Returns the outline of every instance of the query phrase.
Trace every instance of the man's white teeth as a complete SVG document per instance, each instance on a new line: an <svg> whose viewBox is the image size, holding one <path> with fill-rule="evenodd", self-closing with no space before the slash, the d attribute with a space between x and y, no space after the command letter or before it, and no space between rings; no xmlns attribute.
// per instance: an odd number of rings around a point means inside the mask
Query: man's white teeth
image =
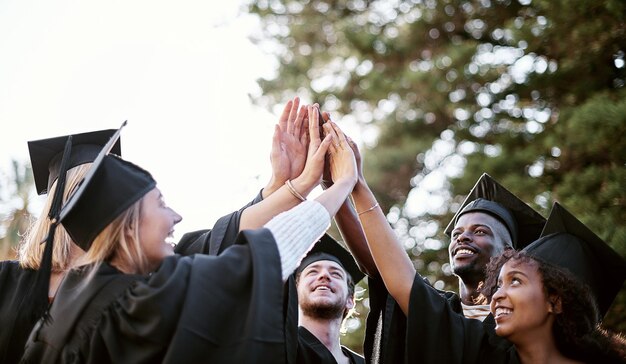
<svg viewBox="0 0 626 364"><path fill-rule="evenodd" d="M315 289L316 290L330 290L328 287L324 286L320 286Z"/></svg>
<svg viewBox="0 0 626 364"><path fill-rule="evenodd" d="M504 315L508 315L512 313L512 310L508 308L499 307L495 309L495 316L498 317Z"/></svg>
<svg viewBox="0 0 626 364"><path fill-rule="evenodd" d="M468 249L459 249L457 252L457 254L475 254L474 252Z"/></svg>

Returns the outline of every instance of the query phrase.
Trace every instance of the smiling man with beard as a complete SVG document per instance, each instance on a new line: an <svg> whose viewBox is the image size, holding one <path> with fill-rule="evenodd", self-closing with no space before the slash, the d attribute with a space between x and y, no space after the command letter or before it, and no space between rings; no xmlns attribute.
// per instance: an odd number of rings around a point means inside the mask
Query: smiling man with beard
<svg viewBox="0 0 626 364"><path fill-rule="evenodd" d="M489 315L489 302L478 291L485 278L485 268L492 257L500 255L506 248L521 249L538 237L545 223L545 219L534 210L494 180L487 174L483 174L468 195L459 210L445 230L445 234L450 237L449 258L453 273L459 278L459 295L447 293L448 299L458 312L462 312L465 317L483 320Z"/></svg>
<svg viewBox="0 0 626 364"><path fill-rule="evenodd" d="M354 287L364 276L356 264L350 253L338 244L333 238L326 234L314 247L303 260L296 272L296 282L299 306L297 363L365 364L363 357L340 345L340 334L343 321L354 307Z"/></svg>

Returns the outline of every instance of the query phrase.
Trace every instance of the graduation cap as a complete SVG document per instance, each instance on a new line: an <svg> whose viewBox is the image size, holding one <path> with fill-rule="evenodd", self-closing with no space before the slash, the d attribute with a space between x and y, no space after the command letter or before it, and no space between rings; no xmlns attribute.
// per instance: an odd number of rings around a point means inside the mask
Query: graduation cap
<svg viewBox="0 0 626 364"><path fill-rule="evenodd" d="M561 205L555 202L540 238L522 250L546 262L568 270L582 282L588 285L596 299L601 316L605 315L618 292L626 279L626 261L607 244Z"/></svg>
<svg viewBox="0 0 626 364"><path fill-rule="evenodd" d="M345 271L349 273L352 279L355 284L364 278L364 274L359 268L352 255L328 234L324 234L321 238L308 253L302 261L296 271L296 274L300 274L307 266L317 261L324 260L334 261L343 267Z"/></svg>
<svg viewBox="0 0 626 364"><path fill-rule="evenodd" d="M487 174L483 173L465 199L460 208L448 225L445 230L445 235L450 236L460 216L469 212L481 212L486 213L496 218L504 224L511 235L513 248L521 249L539 237L546 220L537 212L500 184Z"/></svg>
<svg viewBox="0 0 626 364"><path fill-rule="evenodd" d="M49 190L54 182L58 179L61 162L67 140L71 137L71 151L69 156L67 170L79 165L92 162L105 145L115 133L117 129L110 129L96 131L31 141L28 142L28 146L37 194L44 194ZM119 139L111 149L111 153L121 155L121 143Z"/></svg>
<svg viewBox="0 0 626 364"><path fill-rule="evenodd" d="M128 162L113 154L109 154L118 139L122 128L126 123L125 121L100 151L75 193L70 196L60 212L59 220L75 243L85 251L89 249L94 239L103 229L123 212L155 187L156 183L150 173L132 163Z"/></svg>

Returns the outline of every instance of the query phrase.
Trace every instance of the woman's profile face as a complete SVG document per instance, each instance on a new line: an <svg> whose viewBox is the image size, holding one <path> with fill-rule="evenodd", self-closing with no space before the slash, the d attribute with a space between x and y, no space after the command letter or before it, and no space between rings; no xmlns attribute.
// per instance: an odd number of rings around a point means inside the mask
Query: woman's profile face
<svg viewBox="0 0 626 364"><path fill-rule="evenodd" d="M172 239L175 225L182 220L182 217L164 203L163 198L158 188L155 188L143 197L139 229L139 235L140 243L151 267L156 268L166 256L173 255L173 244Z"/></svg>
<svg viewBox="0 0 626 364"><path fill-rule="evenodd" d="M538 263L534 261L522 262L515 260L510 260L501 267L498 279L498 288L491 300L491 310L496 322L496 334L506 338L515 344L523 340L532 339L536 340L551 334L552 325L554 320L553 306L546 294L541 276L538 270Z"/></svg>

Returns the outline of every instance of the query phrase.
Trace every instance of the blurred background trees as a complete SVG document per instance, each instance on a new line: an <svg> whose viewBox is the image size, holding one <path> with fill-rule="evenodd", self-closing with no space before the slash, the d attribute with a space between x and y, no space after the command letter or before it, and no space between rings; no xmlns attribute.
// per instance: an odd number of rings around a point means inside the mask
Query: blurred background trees
<svg viewBox="0 0 626 364"><path fill-rule="evenodd" d="M626 91L625 84L626 4L623 0L317 0L300 1L262 0L249 2L248 10L260 17L262 25L255 42L276 57L278 69L274 78L258 80L264 94L254 98L258 104L271 107L297 95L318 102L339 122L356 122L362 127L366 177L419 271L438 287L457 291L456 279L450 275L444 228L478 177L485 171L546 216L553 202L557 200L626 257L626 142ZM623 289L604 323L610 329L626 332L626 295ZM362 324L355 322L343 342L360 351ZM367 302L364 298L361 318L365 317Z"/></svg>
<svg viewBox="0 0 626 364"><path fill-rule="evenodd" d="M34 188L34 182L32 172L30 165L13 160L8 171L0 171L0 260L15 259L16 255L16 250L21 238L29 226L31 221L31 215L29 211L30 205L30 194Z"/></svg>

